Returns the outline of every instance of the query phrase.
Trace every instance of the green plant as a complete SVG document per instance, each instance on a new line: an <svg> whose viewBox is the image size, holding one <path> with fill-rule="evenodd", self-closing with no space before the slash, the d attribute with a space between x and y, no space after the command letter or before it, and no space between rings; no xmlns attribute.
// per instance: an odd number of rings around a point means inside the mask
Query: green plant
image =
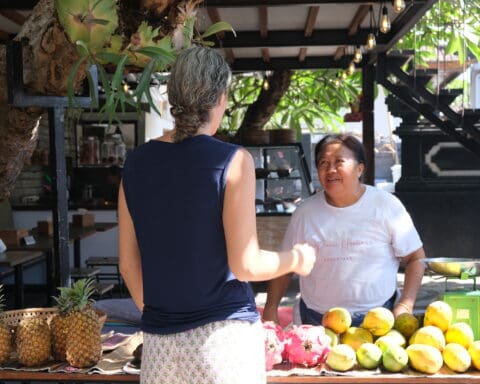
<svg viewBox="0 0 480 384"><path fill-rule="evenodd" d="M179 4L175 18L169 18L167 22L159 22L155 26L142 21L134 32L129 35L125 25L120 25L117 1L113 0L55 0L55 5L59 20L70 40L76 45L79 58L72 67L68 80L68 95L71 106L75 106L75 85L80 77L87 76L90 93L93 98L96 86L88 69L93 65L97 68L100 84L105 94L105 101L100 110L111 121L119 110L123 112L129 104L139 111L143 102L147 101L151 108L159 113L150 93L150 82L157 72L165 72L175 59L177 53L182 49L187 48L193 44L211 45L205 38L222 31L232 30L231 25L225 22L216 23L200 34L194 27L196 19L196 7L202 0L187 0ZM138 84L134 92L124 86L124 75L129 72L140 72ZM92 100L95 105L99 100Z"/></svg>
<svg viewBox="0 0 480 384"><path fill-rule="evenodd" d="M312 132L322 132L332 130L343 122L343 117L338 113L344 108L348 108L350 102L356 100L361 90L361 74L358 72L337 84L337 70L330 70L325 69L312 71L303 70L295 71L292 77L290 86L282 98L274 114L264 128L273 129L288 127L299 132L303 129L308 129ZM230 88L229 97L229 105L222 121L222 127L231 130L236 130L241 124L247 107L256 100L264 83L263 74L255 73L235 75Z"/></svg>

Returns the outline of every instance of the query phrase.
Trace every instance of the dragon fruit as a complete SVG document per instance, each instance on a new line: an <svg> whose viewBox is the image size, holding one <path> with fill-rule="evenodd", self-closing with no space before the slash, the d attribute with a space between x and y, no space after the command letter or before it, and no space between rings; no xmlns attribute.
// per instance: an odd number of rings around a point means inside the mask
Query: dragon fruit
<svg viewBox="0 0 480 384"><path fill-rule="evenodd" d="M289 362L297 364L301 364L307 367L312 367L317 365L326 361L327 356L330 350L330 337L325 332L324 326L302 325L298 326L294 325L285 334L285 348L287 356Z"/></svg>
<svg viewBox="0 0 480 384"><path fill-rule="evenodd" d="M282 328L277 324L271 321L263 322L263 326L265 337L265 349L266 371L272 370L273 365L281 363L283 361L284 345L284 336Z"/></svg>

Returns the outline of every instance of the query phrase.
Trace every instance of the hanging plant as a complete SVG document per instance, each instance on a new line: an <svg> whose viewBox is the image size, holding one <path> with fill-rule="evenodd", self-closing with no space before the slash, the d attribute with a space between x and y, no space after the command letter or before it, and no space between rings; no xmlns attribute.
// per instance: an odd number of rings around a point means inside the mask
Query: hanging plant
<svg viewBox="0 0 480 384"><path fill-rule="evenodd" d="M124 4L119 4L114 0L55 0L55 5L59 20L71 42L75 44L79 58L73 66L70 72L67 86L70 105L75 108L76 85L79 78L87 77L93 104L98 106L98 100L94 99L96 85L89 70L92 66L96 67L101 88L105 95L105 101L100 110L110 121L114 119L118 111L124 112L129 105L138 111L142 110L142 103L146 102L160 115L150 92L150 83L156 72L165 72L174 61L178 52L195 44L209 45L205 38L222 31L233 31L231 25L225 22L214 23L203 34L195 30L196 6L204 0L194 0L170 1L168 7L159 5L167 2L152 2L157 4L150 4L150 8L143 10L150 16L138 23L138 27L129 35L119 22L119 6L128 7ZM125 74L131 72L140 72L137 87L132 91L126 86L124 80Z"/></svg>

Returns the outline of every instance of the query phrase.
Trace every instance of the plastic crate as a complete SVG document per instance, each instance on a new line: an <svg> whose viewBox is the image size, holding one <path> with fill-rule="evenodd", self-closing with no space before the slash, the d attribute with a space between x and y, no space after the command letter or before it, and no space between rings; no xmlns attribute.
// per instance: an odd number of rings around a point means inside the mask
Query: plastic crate
<svg viewBox="0 0 480 384"><path fill-rule="evenodd" d="M453 291L451 292L444 292L442 300L451 305L453 316L452 323L459 322L464 322L469 324L472 328L476 340L480 340L480 291Z"/></svg>

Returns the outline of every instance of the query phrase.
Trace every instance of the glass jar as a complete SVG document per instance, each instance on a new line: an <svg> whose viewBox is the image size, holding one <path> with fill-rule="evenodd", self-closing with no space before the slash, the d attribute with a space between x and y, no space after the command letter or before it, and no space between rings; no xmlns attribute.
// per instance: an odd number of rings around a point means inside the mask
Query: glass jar
<svg viewBox="0 0 480 384"><path fill-rule="evenodd" d="M98 137L92 136L87 137L83 138L81 146L80 155L80 164L88 165L92 165L99 164L100 160L100 146Z"/></svg>

